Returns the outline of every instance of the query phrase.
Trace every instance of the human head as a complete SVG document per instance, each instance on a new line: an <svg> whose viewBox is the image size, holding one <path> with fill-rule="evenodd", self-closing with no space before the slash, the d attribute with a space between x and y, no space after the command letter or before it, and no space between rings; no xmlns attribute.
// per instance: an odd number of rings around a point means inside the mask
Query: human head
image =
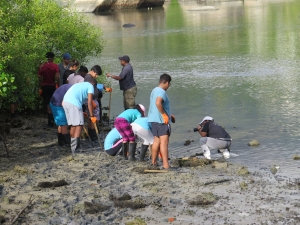
<svg viewBox="0 0 300 225"><path fill-rule="evenodd" d="M53 62L53 60L55 56L56 55L52 52L47 52L46 55L45 55L48 60L52 60Z"/></svg>
<svg viewBox="0 0 300 225"><path fill-rule="evenodd" d="M125 56L121 56L117 58L120 60L120 64L123 66L130 62L130 59L128 55L123 55Z"/></svg>
<svg viewBox="0 0 300 225"><path fill-rule="evenodd" d="M70 70L77 70L79 66L79 64L80 64L78 60L75 59L71 60L71 61L69 65L70 66Z"/></svg>
<svg viewBox="0 0 300 225"><path fill-rule="evenodd" d="M68 65L70 61L71 57L72 56L68 53L64 53L62 57L63 59L64 64Z"/></svg>
<svg viewBox="0 0 300 225"><path fill-rule="evenodd" d="M89 72L92 77L97 77L97 75L102 75L102 70L100 66L98 65L94 65L91 69L91 71Z"/></svg>
<svg viewBox="0 0 300 225"><path fill-rule="evenodd" d="M171 76L165 73L161 75L160 78L159 82L159 86L165 90L166 90L170 87L171 83L170 83L172 79L171 80Z"/></svg>
<svg viewBox="0 0 300 225"><path fill-rule="evenodd" d="M214 119L213 118L209 116L205 116L201 122L200 121L199 125L202 125L208 121L214 121Z"/></svg>
<svg viewBox="0 0 300 225"><path fill-rule="evenodd" d="M82 76L82 77L86 77L85 76L88 72L88 71L87 67L83 66L80 66L80 69L78 70L78 74Z"/></svg>
<svg viewBox="0 0 300 225"><path fill-rule="evenodd" d="M137 104L135 107L135 109L136 109L141 113L142 117L145 117L145 111L146 111L145 107L141 104Z"/></svg>
<svg viewBox="0 0 300 225"><path fill-rule="evenodd" d="M96 82L95 78L91 77L87 77L85 81L85 82L89 82L90 83L94 86L97 84L97 80Z"/></svg>

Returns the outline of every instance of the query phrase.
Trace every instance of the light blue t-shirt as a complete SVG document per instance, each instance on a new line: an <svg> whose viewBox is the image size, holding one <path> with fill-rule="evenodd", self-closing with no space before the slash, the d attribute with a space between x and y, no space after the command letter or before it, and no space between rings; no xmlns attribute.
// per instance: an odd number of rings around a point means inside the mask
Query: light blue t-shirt
<svg viewBox="0 0 300 225"><path fill-rule="evenodd" d="M136 109L128 109L124 111L116 118L123 118L125 119L130 123L134 122L136 119L142 117L141 113Z"/></svg>
<svg viewBox="0 0 300 225"><path fill-rule="evenodd" d="M169 121L171 120L171 116L170 118L171 112L169 104L169 99L165 90L160 87L157 87L153 89L150 96L150 104L148 112L148 122L151 122L164 123L160 112L158 110L156 105L156 101L157 97L161 97L163 99L163 103L162 103L164 110L169 117Z"/></svg>
<svg viewBox="0 0 300 225"><path fill-rule="evenodd" d="M114 144L121 139L122 139L122 137L119 132L118 132L116 128L113 128L107 135L104 142L104 149L107 150L111 149Z"/></svg>
<svg viewBox="0 0 300 225"><path fill-rule="evenodd" d="M94 88L92 84L88 82L80 82L82 83L77 83L73 85L72 86L66 93L64 97L63 101L66 102L70 103L80 108L82 108L82 105L87 101L89 93L94 94Z"/></svg>
<svg viewBox="0 0 300 225"><path fill-rule="evenodd" d="M146 117L141 117L137 119L132 123L134 123L139 125L146 130L151 130L151 124L148 123L148 118Z"/></svg>

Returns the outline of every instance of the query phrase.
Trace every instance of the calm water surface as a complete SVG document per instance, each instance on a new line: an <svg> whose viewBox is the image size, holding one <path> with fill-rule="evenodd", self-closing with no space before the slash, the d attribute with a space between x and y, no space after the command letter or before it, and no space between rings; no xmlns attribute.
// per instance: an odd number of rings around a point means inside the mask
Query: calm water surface
<svg viewBox="0 0 300 225"><path fill-rule="evenodd" d="M293 155L300 154L300 124L299 111L300 95L299 91L300 75L300 1L279 0L265 1L246 1L216 3L209 4L219 9L212 11L197 10L203 6L195 1L169 2L161 9L115 12L98 15L88 14L92 23L101 27L106 45L100 59L90 59L89 66L99 62L106 71L118 75L121 69L117 56L125 54L130 55L138 88L137 102L149 107L149 96L152 89L157 86L159 75L165 72L173 77L171 88L167 91L171 102L172 113L176 116L177 122L172 127L172 133L170 141L170 152L172 156L188 156L200 151L198 134L190 131L207 115L214 117L216 122L226 127L233 139L232 152L239 155L230 159L231 161L244 164L251 168L260 167L280 166L280 173L292 177L299 176L300 162L292 160ZM118 88L118 81L113 81L112 114L116 117L122 110L122 93ZM248 147L247 143L256 138L260 143L260 147ZM137 26L130 28L122 28L123 23L132 23ZM189 146L183 145L189 139L195 141ZM108 104L107 94L103 100L103 105Z"/></svg>

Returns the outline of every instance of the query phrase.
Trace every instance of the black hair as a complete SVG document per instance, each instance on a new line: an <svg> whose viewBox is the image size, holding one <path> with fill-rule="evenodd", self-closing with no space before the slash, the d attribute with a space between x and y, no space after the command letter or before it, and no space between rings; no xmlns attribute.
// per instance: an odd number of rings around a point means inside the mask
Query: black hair
<svg viewBox="0 0 300 225"><path fill-rule="evenodd" d="M102 75L102 70L100 66L99 65L95 65L90 69L99 75Z"/></svg>
<svg viewBox="0 0 300 225"><path fill-rule="evenodd" d="M47 52L45 56L47 57L45 58L51 59L55 57L55 54L52 52Z"/></svg>
<svg viewBox="0 0 300 225"><path fill-rule="evenodd" d="M164 83L169 82L170 83L172 79L171 80L171 76L165 73L161 75L160 78L159 83Z"/></svg>
<svg viewBox="0 0 300 225"><path fill-rule="evenodd" d="M69 65L71 67L75 66L79 66L80 62L78 60L75 59L71 60L71 61Z"/></svg>
<svg viewBox="0 0 300 225"><path fill-rule="evenodd" d="M135 104L135 109L136 109L141 113L142 117L145 117L145 113L141 108L138 103L136 106Z"/></svg>
<svg viewBox="0 0 300 225"><path fill-rule="evenodd" d="M80 66L80 69L77 71L82 72L88 73L88 71L87 67L83 66Z"/></svg>

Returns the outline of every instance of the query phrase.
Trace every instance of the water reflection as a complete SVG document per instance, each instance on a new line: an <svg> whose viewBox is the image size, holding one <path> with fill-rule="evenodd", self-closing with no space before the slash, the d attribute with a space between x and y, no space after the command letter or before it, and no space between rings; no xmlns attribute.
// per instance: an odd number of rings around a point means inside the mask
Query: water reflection
<svg viewBox="0 0 300 225"><path fill-rule="evenodd" d="M283 172L296 176L298 170L296 162L291 159L294 154L300 153L298 149L300 132L299 125L298 107L300 100L298 96L299 78L299 47L300 3L287 0L270 1L257 1L247 1L216 3L212 5L220 10L208 11L190 11L189 9L202 6L195 1L182 2L172 1L160 9L116 12L97 15L89 14L92 23L99 25L102 29L106 43L101 59L91 59L90 65L100 62L106 71L118 74L121 69L117 56L127 54L131 57L135 76L138 86L138 94L137 101L149 105L149 93L157 84L159 75L166 71L174 78L169 92L172 110L178 120L174 126L170 144L173 149L172 155L189 155L199 151L198 144L198 135L190 131L206 114L214 117L218 123L224 125L234 140L231 151L241 155L231 160L249 165L279 165ZM118 115L122 109L122 93L118 89L118 83L113 80L113 104L112 111L114 115ZM258 139L262 144L257 148L251 148L245 145L253 139ZM187 138L195 140L189 148L182 145ZM122 28L123 23L133 23L137 26L131 28ZM108 99L104 96L104 103Z"/></svg>

